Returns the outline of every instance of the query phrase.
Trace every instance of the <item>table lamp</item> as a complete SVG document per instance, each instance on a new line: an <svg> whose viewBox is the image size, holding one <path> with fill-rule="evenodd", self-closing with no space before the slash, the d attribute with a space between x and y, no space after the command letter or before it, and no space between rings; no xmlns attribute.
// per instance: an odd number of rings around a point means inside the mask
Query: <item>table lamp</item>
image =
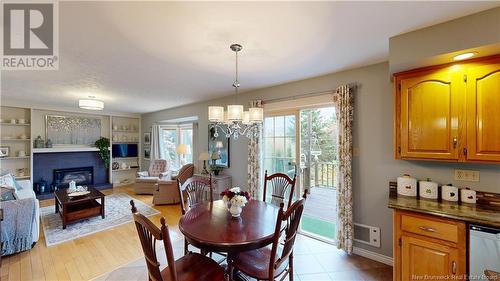
<svg viewBox="0 0 500 281"><path fill-rule="evenodd" d="M185 165L186 163L185 156L183 155L190 154L190 146L185 144L179 144L176 149L177 155L178 153L181 157L180 162L181 166Z"/></svg>
<svg viewBox="0 0 500 281"><path fill-rule="evenodd" d="M205 152L200 153L198 160L203 161L203 167L202 174L208 174L208 172L206 168L206 161L210 160L210 157L208 151L203 151Z"/></svg>

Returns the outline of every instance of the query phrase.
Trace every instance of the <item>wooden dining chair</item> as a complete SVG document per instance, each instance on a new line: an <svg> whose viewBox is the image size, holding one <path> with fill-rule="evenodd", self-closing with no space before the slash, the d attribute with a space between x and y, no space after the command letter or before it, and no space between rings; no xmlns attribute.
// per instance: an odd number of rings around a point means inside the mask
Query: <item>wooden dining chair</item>
<svg viewBox="0 0 500 281"><path fill-rule="evenodd" d="M178 179L179 194L181 201L181 210L183 216L190 208L196 204L206 202L213 202L213 191L212 180L211 175L209 178L193 177L189 178L182 184Z"/></svg>
<svg viewBox="0 0 500 281"><path fill-rule="evenodd" d="M132 199L130 203L133 216L138 234L144 254L148 271L149 280L154 281L178 281L225 280L225 274L224 269L211 259L200 254L194 253L189 253L177 260L174 260L174 255L168 229L164 217L160 218L161 230L146 217L138 212ZM156 251L156 241L163 241L163 243L167 259L167 267L160 271L160 264L157 258Z"/></svg>
<svg viewBox="0 0 500 281"><path fill-rule="evenodd" d="M272 188L271 197L271 204L278 206L282 203L284 203L288 193L288 198L287 209L291 205L295 188L296 178L296 173L292 179L287 175L283 173L278 173L272 174L268 176L266 169L264 180L264 196L263 201L266 202L268 182L270 183L270 188Z"/></svg>
<svg viewBox="0 0 500 281"><path fill-rule="evenodd" d="M500 281L500 272L498 272L491 270L486 270L488 269L484 270L484 273L487 278L488 281L494 281L498 280Z"/></svg>
<svg viewBox="0 0 500 281"><path fill-rule="evenodd" d="M212 179L210 175L209 179L198 177L192 177L187 179L183 184L178 180L180 203L182 215L185 215L188 210L193 206L200 203L207 202L213 202L213 192ZM185 254L187 254L189 244L185 238L184 248ZM204 254L203 249L201 252Z"/></svg>
<svg viewBox="0 0 500 281"><path fill-rule="evenodd" d="M278 214L272 246L241 253L233 260L233 268L238 270L250 277L260 280L273 280L281 276L280 280L284 280L287 275L289 280L293 281L293 249L301 217L303 212L308 190L304 191L303 197L295 202L285 211L283 201L280 205Z"/></svg>

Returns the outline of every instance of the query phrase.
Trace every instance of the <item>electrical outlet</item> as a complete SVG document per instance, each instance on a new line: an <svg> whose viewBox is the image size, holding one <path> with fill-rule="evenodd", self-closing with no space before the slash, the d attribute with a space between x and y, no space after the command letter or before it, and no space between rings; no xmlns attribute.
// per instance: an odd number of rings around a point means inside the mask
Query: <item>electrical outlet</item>
<svg viewBox="0 0 500 281"><path fill-rule="evenodd" d="M455 180L461 181L478 182L480 181L480 172L477 170L467 170L455 169L454 171L455 173L455 177L454 175Z"/></svg>

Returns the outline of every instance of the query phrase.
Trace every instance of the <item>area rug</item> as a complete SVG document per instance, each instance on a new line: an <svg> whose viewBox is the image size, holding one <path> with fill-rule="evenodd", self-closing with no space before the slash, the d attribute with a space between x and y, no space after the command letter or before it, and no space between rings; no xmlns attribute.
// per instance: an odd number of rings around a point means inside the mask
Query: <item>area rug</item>
<svg viewBox="0 0 500 281"><path fill-rule="evenodd" d="M41 221L47 246L51 246L85 236L130 222L133 220L130 207L130 200L135 199L124 193L117 193L105 196L105 220L98 216L67 225L66 229L62 229L62 220L59 214L55 213L55 206L51 206L45 207L40 209L41 217ZM137 208L140 213L146 216L152 216L160 213L159 211L150 207L139 200L134 200Z"/></svg>

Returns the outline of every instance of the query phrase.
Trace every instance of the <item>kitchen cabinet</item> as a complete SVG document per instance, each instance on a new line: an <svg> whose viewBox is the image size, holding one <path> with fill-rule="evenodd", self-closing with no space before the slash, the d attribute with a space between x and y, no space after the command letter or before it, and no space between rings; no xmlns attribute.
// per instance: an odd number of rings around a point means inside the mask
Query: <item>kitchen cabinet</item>
<svg viewBox="0 0 500 281"><path fill-rule="evenodd" d="M394 270L394 280L398 281L417 280L462 280L466 273L466 227L464 222L440 218L430 215L425 215L412 212L398 210L394 210L394 247L395 251Z"/></svg>
<svg viewBox="0 0 500 281"><path fill-rule="evenodd" d="M429 67L395 74L395 116L394 120L395 154L395 159L416 159L461 162L500 162L500 104L500 55L456 64Z"/></svg>
<svg viewBox="0 0 500 281"><path fill-rule="evenodd" d="M459 102L461 91L457 85L461 84L451 72L443 70L426 73L421 73L416 76L402 78L400 81L401 88L400 95L401 105L400 109L401 125L401 156L412 158L458 159L457 140L458 142L458 119L461 111Z"/></svg>
<svg viewBox="0 0 500 281"><path fill-rule="evenodd" d="M467 159L486 161L500 161L500 59L498 62L468 68L467 79L467 141L468 145L467 150Z"/></svg>

